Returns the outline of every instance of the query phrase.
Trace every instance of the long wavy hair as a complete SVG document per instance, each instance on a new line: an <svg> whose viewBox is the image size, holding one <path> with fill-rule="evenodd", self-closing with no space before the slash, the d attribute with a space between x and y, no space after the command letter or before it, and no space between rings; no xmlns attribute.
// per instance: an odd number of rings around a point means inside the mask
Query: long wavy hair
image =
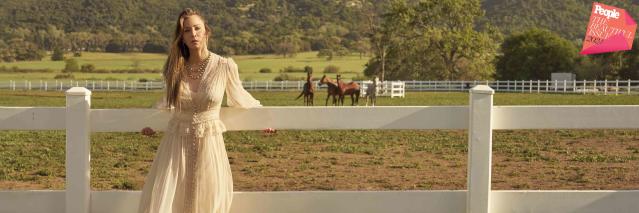
<svg viewBox="0 0 639 213"><path fill-rule="evenodd" d="M190 55L189 49L183 41L183 33L184 31L183 26L184 20L191 16L199 16L202 20L204 24L206 33L206 42L202 42L206 45L211 32L210 28L201 14L195 10L186 7L180 14L177 21L174 36L169 49L168 56L164 66L164 70L163 74L166 87L166 98L167 108L176 107L174 108L180 109L180 104L178 100L178 96L181 90L180 83L183 77L182 73L184 72L184 66Z"/></svg>

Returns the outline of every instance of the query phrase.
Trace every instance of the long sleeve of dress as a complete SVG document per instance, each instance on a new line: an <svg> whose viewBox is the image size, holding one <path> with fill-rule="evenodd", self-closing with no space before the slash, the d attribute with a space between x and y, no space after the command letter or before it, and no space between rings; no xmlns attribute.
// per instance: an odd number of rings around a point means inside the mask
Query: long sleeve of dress
<svg viewBox="0 0 639 213"><path fill-rule="evenodd" d="M235 63L233 59L229 58L227 64L227 82L226 86L227 102L227 106L232 107L247 108L260 107L262 106L259 100L257 100L249 93L243 88L242 83L239 77L238 68L237 64Z"/></svg>

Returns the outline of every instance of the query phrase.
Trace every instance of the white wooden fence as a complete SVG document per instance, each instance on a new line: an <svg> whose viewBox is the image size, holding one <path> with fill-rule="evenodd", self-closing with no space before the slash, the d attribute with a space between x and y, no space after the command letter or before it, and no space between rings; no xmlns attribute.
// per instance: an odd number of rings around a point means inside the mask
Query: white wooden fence
<svg viewBox="0 0 639 213"><path fill-rule="evenodd" d="M639 190L563 190L559 191L521 190L491 190L492 129L546 129L639 128L639 106L493 106L493 90L486 86L478 86L470 90L470 106L343 107L266 107L247 110L231 108L222 109L222 118L229 130L259 130L270 127L278 129L460 129L468 129L469 139L467 190L441 191L355 191L235 192L232 213L269 212L360 212L364 213L399 212L470 212L474 213L539 212L601 212L636 213L639 208ZM0 107L0 130L67 130L66 152L66 190L0 191L0 212L38 213L42 212L95 213L117 212L126 213L136 211L140 196L140 191L90 191L90 144L89 135L93 132L123 132L138 131L144 127L149 126L155 129L164 130L170 117L169 112L153 109L90 109L90 91L84 88L75 87L67 91L67 107ZM302 122L299 117L307 118ZM356 120L362 122L346 122Z"/></svg>
<svg viewBox="0 0 639 213"><path fill-rule="evenodd" d="M584 80L566 81L532 80L509 80L507 81L387 81L379 87L381 96L403 97L404 91L466 91L477 85L488 85L497 92L540 93L568 93L589 94L593 93L602 94L628 94L639 93L639 80L594 80L588 81ZM62 81L40 80L33 81L23 80L18 81L12 80L0 81L0 89L19 90L56 90L63 91L73 87L81 86L94 91L137 91L158 90L164 88L164 83L159 81L154 82L120 81L112 81L66 80ZM244 81L243 86L250 91L301 91L305 81ZM355 81L364 87L368 84L373 83L370 81ZM315 80L316 88L325 89L325 85L320 87Z"/></svg>

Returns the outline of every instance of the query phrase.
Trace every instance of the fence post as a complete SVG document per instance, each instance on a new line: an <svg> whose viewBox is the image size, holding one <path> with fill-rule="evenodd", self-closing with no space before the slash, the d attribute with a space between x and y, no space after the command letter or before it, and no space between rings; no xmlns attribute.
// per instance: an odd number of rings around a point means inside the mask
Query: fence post
<svg viewBox="0 0 639 213"><path fill-rule="evenodd" d="M469 149L468 153L467 186L468 187L466 213L486 213L491 212L491 171L492 149L492 111L494 90L487 86L480 85L475 87L470 90L469 122L468 131L468 145Z"/></svg>
<svg viewBox="0 0 639 213"><path fill-rule="evenodd" d="M593 93L596 94L598 90L597 89L597 81L595 78L593 85Z"/></svg>
<svg viewBox="0 0 639 213"><path fill-rule="evenodd" d="M619 95L618 94L619 88L619 81L620 80L616 79L615 86L615 96Z"/></svg>
<svg viewBox="0 0 639 213"><path fill-rule="evenodd" d="M532 88L533 80L529 80L529 93L532 93Z"/></svg>
<svg viewBox="0 0 639 213"><path fill-rule="evenodd" d="M629 78L628 81L627 86L628 84L627 90L627 94L630 95L631 93L631 81ZM14 89L15 91L15 86Z"/></svg>
<svg viewBox="0 0 639 213"><path fill-rule="evenodd" d="M583 87L582 85L583 91L584 96L586 94L586 90L587 88L586 87L587 83L585 79L583 81Z"/></svg>
<svg viewBox="0 0 639 213"><path fill-rule="evenodd" d="M66 166L66 190L65 194L66 201L65 203L66 213L89 213L90 209L90 114L90 105L91 91L82 87L73 87L66 91Z"/></svg>
<svg viewBox="0 0 639 213"><path fill-rule="evenodd" d="M540 80L537 80L537 93L540 93Z"/></svg>
<svg viewBox="0 0 639 213"><path fill-rule="evenodd" d="M604 95L607 95L608 86L607 79L605 79L604 82Z"/></svg>
<svg viewBox="0 0 639 213"><path fill-rule="evenodd" d="M549 90L549 81L547 78L546 82L546 86L545 91L548 92Z"/></svg>
<svg viewBox="0 0 639 213"><path fill-rule="evenodd" d="M567 88L567 80L563 80L563 93L566 93L567 89L566 86Z"/></svg>

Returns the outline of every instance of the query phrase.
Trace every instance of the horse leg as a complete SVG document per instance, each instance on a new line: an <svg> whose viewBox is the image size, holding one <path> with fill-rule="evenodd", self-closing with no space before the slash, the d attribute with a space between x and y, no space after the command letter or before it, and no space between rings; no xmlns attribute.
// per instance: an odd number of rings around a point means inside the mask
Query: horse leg
<svg viewBox="0 0 639 213"><path fill-rule="evenodd" d="M304 96L304 105L307 106L308 106L308 96L306 93Z"/></svg>
<svg viewBox="0 0 639 213"><path fill-rule="evenodd" d="M329 93L326 98L326 101L325 106L327 106L330 95L331 97L330 93Z"/></svg>
<svg viewBox="0 0 639 213"><path fill-rule="evenodd" d="M366 98L365 102L365 106L368 106L368 101L369 95L368 94L364 97Z"/></svg>

